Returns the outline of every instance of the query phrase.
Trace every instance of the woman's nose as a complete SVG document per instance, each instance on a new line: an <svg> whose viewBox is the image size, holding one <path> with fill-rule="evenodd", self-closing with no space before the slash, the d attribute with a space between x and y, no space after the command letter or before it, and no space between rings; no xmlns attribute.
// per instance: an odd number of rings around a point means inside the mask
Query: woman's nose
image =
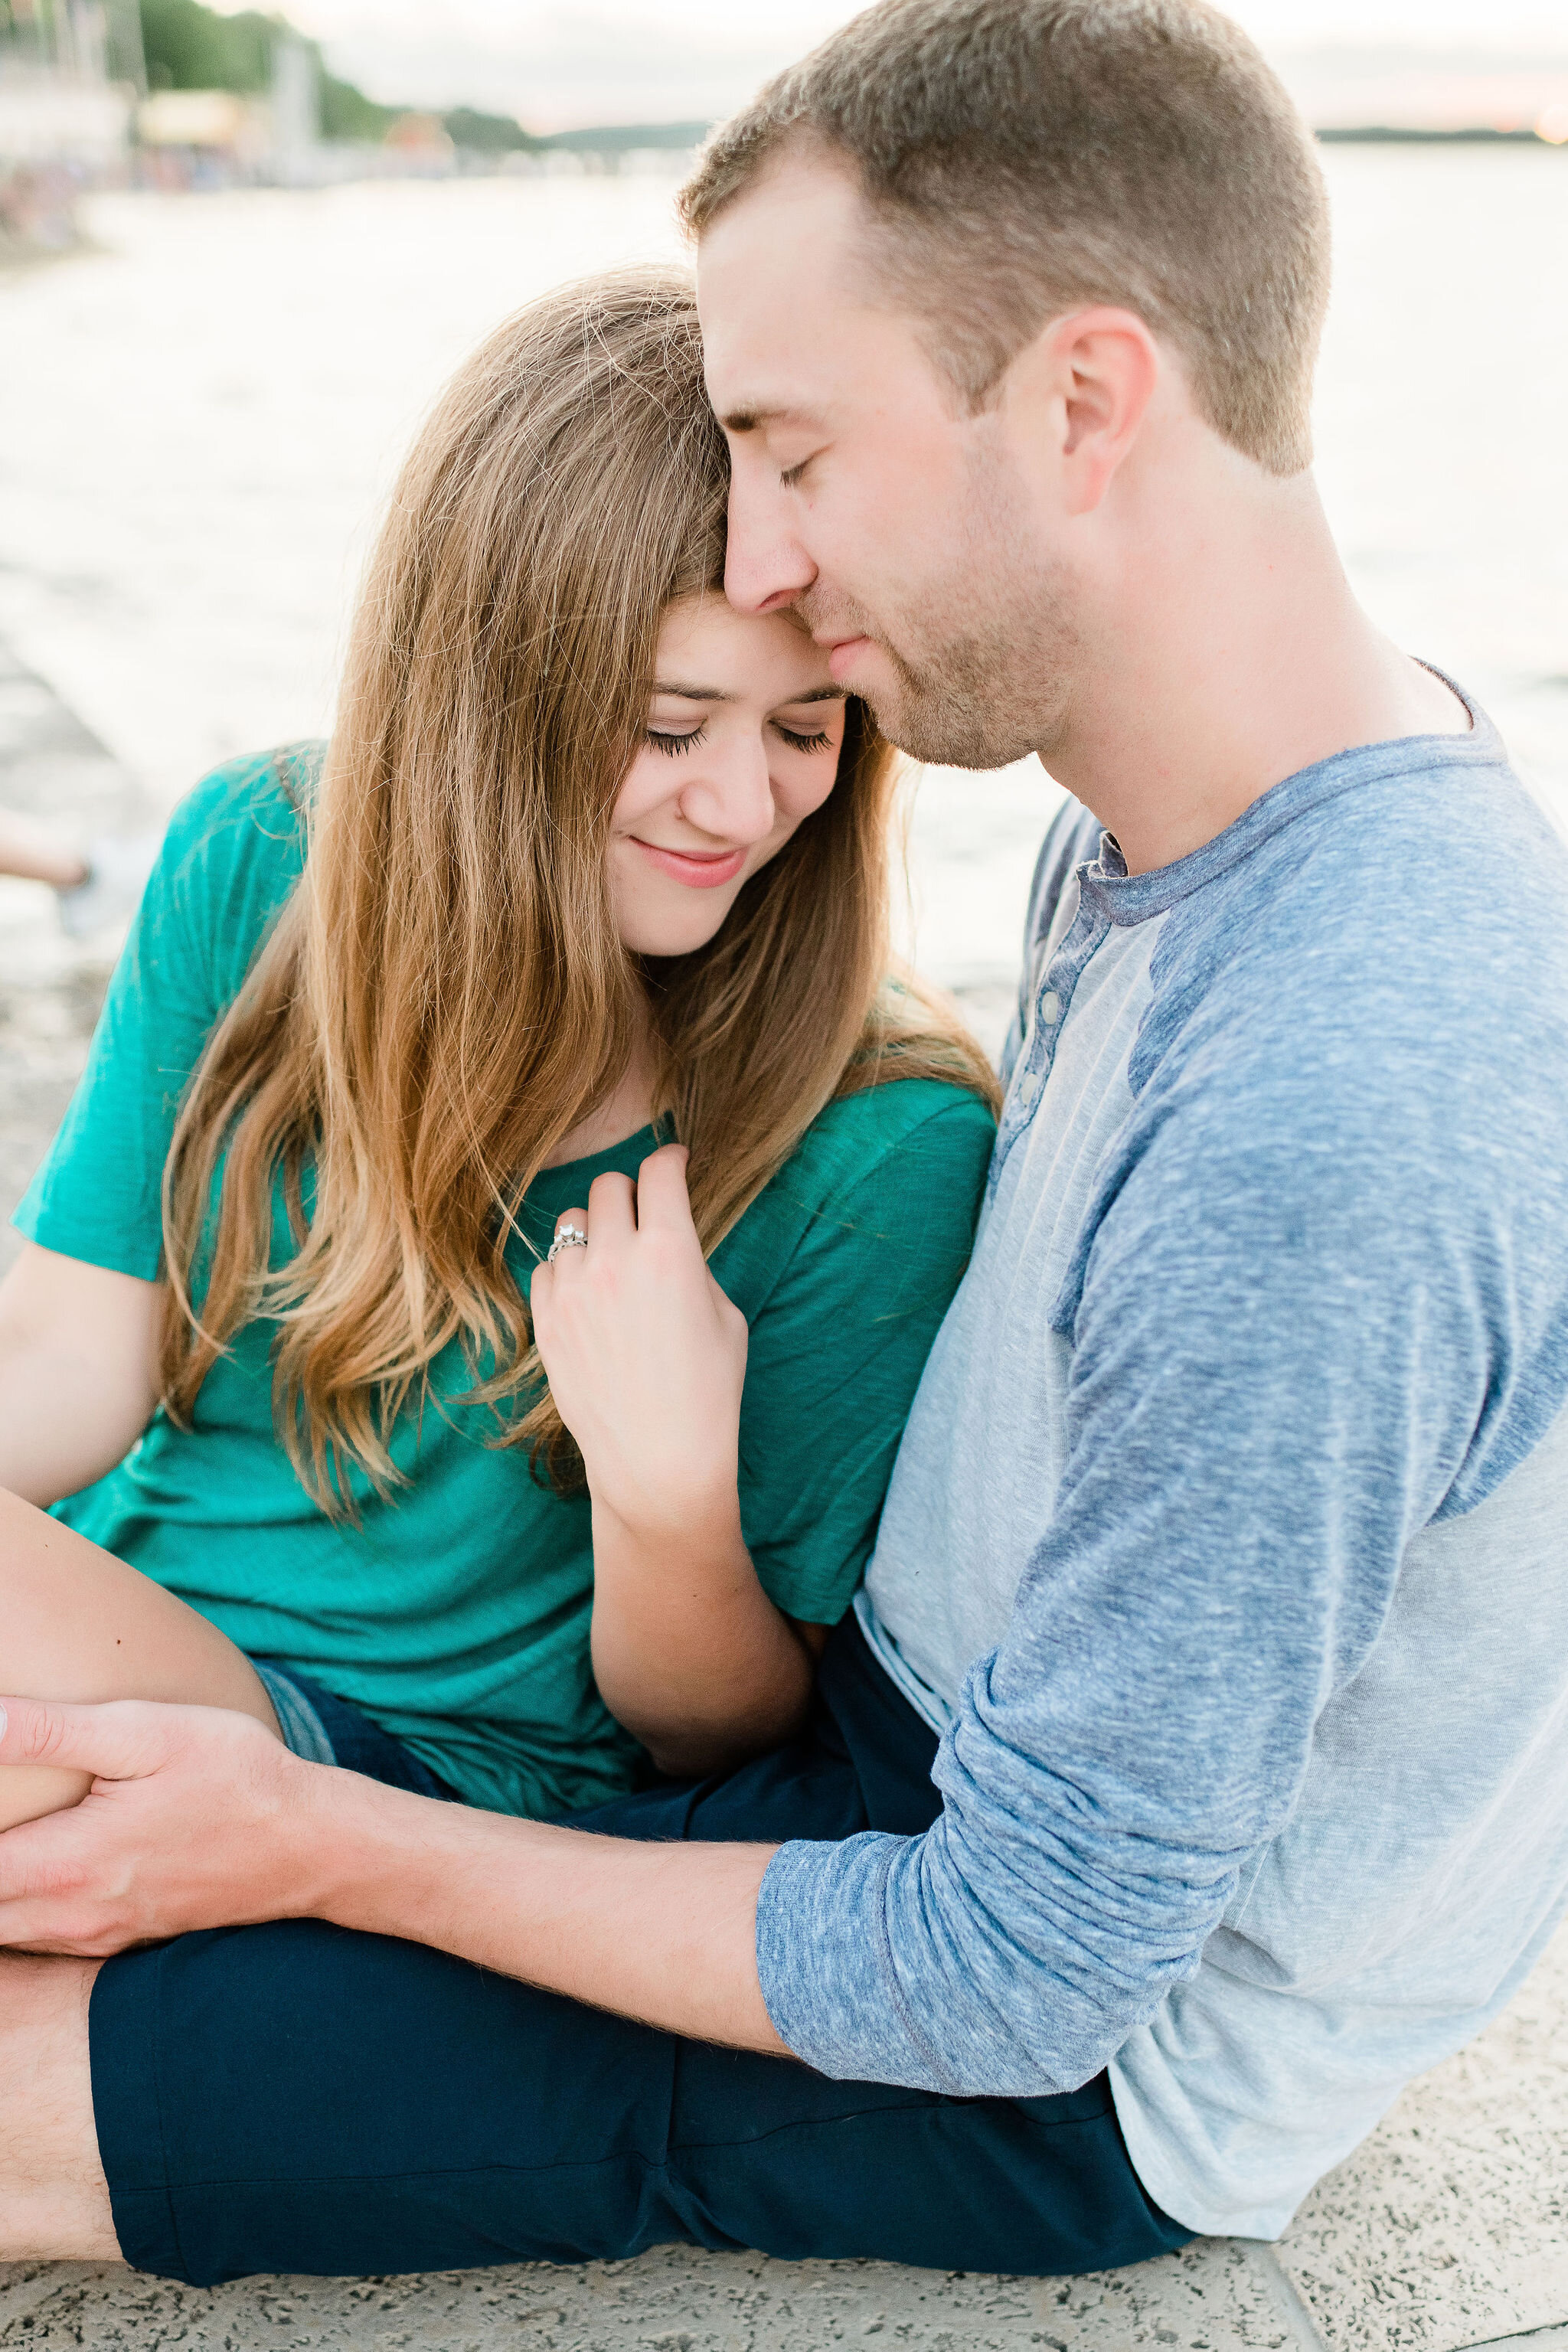
<svg viewBox="0 0 1568 2352"><path fill-rule="evenodd" d="M742 736L730 743L710 747L699 773L680 794L680 807L688 821L711 835L735 845L751 845L766 838L775 822L775 809L765 747L760 733Z"/></svg>

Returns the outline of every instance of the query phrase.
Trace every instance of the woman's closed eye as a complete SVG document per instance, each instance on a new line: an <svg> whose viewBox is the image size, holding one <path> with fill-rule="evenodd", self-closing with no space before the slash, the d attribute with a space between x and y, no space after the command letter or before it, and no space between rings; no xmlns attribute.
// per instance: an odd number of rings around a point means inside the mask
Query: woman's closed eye
<svg viewBox="0 0 1568 2352"><path fill-rule="evenodd" d="M705 721L695 729L683 731L663 731L650 728L645 731L645 740L652 748L668 757L679 757L704 739L708 730Z"/></svg>
<svg viewBox="0 0 1568 2352"><path fill-rule="evenodd" d="M665 757L679 758L704 740L708 732L707 721L687 731L664 730L651 728L645 730L645 741ZM832 739L827 730L807 730L790 727L777 720L772 722L778 736L794 749L808 754L814 754L829 748Z"/></svg>

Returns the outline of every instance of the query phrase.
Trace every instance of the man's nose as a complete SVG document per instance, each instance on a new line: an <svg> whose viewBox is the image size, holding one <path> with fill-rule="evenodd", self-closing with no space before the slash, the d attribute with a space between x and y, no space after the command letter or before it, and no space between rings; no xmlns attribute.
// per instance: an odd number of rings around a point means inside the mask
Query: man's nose
<svg viewBox="0 0 1568 2352"><path fill-rule="evenodd" d="M784 494L747 478L748 471L737 467L732 476L729 506L725 591L730 604L741 614L760 614L787 607L816 578L816 568L795 531L791 505Z"/></svg>
<svg viewBox="0 0 1568 2352"><path fill-rule="evenodd" d="M775 811L765 746L759 732L709 751L700 771L680 795L680 807L687 820L714 837L737 845L750 845L765 839L773 828Z"/></svg>

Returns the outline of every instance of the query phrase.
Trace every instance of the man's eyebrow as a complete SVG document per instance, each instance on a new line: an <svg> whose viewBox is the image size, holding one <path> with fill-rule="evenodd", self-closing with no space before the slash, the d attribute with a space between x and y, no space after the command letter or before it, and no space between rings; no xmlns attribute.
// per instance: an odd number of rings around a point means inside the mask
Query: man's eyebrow
<svg viewBox="0 0 1568 2352"><path fill-rule="evenodd" d="M749 404L724 413L720 418L722 430L736 435L744 435L784 419L810 430L821 429L824 420L816 412L788 404L769 405Z"/></svg>

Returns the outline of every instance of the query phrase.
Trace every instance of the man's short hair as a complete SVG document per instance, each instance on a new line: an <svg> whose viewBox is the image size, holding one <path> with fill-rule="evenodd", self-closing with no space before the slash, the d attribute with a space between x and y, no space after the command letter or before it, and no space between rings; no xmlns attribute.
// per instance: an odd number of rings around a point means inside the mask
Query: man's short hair
<svg viewBox="0 0 1568 2352"><path fill-rule="evenodd" d="M1202 0L881 0L778 78L710 140L679 200L688 228L698 236L788 143L819 142L854 165L870 216L875 266L896 297L923 321L931 352L971 406L983 406L1013 359L1054 315L1089 302L1129 306L1184 355L1196 407L1220 436L1273 473L1289 476L1310 462L1310 384L1329 284L1327 202L1311 138L1275 75L1240 28Z"/></svg>

